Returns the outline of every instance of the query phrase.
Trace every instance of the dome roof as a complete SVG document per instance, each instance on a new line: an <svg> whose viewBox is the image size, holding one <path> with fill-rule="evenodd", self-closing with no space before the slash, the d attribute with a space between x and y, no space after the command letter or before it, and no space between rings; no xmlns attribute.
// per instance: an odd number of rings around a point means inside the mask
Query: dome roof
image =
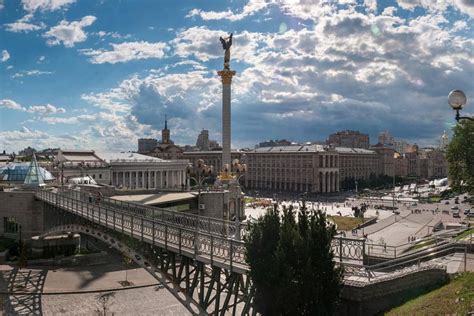
<svg viewBox="0 0 474 316"><path fill-rule="evenodd" d="M29 162L25 162L23 163L10 163L4 166L0 167L0 181L15 182L19 182L23 183L27 176L31 163ZM39 167L40 173L44 181L51 181L55 179L55 178L50 172L43 168Z"/></svg>

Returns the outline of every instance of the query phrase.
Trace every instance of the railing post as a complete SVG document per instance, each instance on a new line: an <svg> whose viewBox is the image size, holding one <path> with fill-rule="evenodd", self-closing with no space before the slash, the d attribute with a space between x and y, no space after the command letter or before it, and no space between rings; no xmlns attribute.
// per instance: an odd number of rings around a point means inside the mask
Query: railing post
<svg viewBox="0 0 474 316"><path fill-rule="evenodd" d="M342 263L342 253L343 255L342 251L343 247L342 246L342 237L340 237L339 240L339 255L340 263Z"/></svg>
<svg viewBox="0 0 474 316"><path fill-rule="evenodd" d="M108 227L108 211L109 213L108 209L105 209L105 225L107 229Z"/></svg>
<svg viewBox="0 0 474 316"><path fill-rule="evenodd" d="M154 247L155 243L155 223L156 222L152 221L152 244Z"/></svg>
<svg viewBox="0 0 474 316"><path fill-rule="evenodd" d="M100 204L98 204L98 210L99 224L101 224L101 211Z"/></svg>
<svg viewBox="0 0 474 316"><path fill-rule="evenodd" d="M208 233L211 234L211 219L209 216L208 221Z"/></svg>
<svg viewBox="0 0 474 316"><path fill-rule="evenodd" d="M194 232L194 258L195 260L198 253L198 233L196 229Z"/></svg>
<svg viewBox="0 0 474 316"><path fill-rule="evenodd" d="M233 239L230 239L230 247L229 251L230 255L230 272L232 272L233 264Z"/></svg>
<svg viewBox="0 0 474 316"><path fill-rule="evenodd" d="M144 222L142 217L141 219L141 241L143 241L144 229Z"/></svg>
<svg viewBox="0 0 474 316"><path fill-rule="evenodd" d="M121 217L121 227L122 225L121 229L123 234L124 232L124 214L122 210Z"/></svg>
<svg viewBox="0 0 474 316"><path fill-rule="evenodd" d="M116 215L115 217L116 212L117 211L113 210L113 228L115 232L116 228Z"/></svg>
<svg viewBox="0 0 474 316"><path fill-rule="evenodd" d="M131 223L130 236L133 237L133 215L131 214L130 213Z"/></svg>
<svg viewBox="0 0 474 316"><path fill-rule="evenodd" d="M181 247L182 235L182 231L180 227L178 230L178 242L179 254L181 254Z"/></svg>
<svg viewBox="0 0 474 316"><path fill-rule="evenodd" d="M165 227L165 250L167 250L167 242L168 232L168 228L167 230L168 226L166 224Z"/></svg>
<svg viewBox="0 0 474 316"><path fill-rule="evenodd" d="M214 242L214 238L212 234L211 237L211 243L210 250L211 266L213 265L213 258Z"/></svg>
<svg viewBox="0 0 474 316"><path fill-rule="evenodd" d="M394 250L394 257L396 260L397 256L397 248L395 245Z"/></svg>

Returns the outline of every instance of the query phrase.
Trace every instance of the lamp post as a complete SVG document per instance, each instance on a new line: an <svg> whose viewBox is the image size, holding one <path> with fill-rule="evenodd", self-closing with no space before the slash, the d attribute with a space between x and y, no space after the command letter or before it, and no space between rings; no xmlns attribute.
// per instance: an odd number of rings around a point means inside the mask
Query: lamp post
<svg viewBox="0 0 474 316"><path fill-rule="evenodd" d="M204 181L210 178L213 172L213 166L207 166L202 159L198 159L195 164L194 169L192 165L187 165L186 172L188 179L193 179L198 186L198 213L200 216L201 204L201 192Z"/></svg>
<svg viewBox="0 0 474 316"><path fill-rule="evenodd" d="M460 90L454 90L449 93L448 98L448 103L452 109L456 111L456 115L455 118L458 122L463 119L474 121L474 117L460 116L460 113L459 113L467 102L467 98L464 92Z"/></svg>

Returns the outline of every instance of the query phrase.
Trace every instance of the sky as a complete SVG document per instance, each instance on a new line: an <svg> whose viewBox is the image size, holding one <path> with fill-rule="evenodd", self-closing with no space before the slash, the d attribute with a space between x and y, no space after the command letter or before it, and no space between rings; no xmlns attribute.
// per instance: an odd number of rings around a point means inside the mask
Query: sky
<svg viewBox="0 0 474 316"><path fill-rule="evenodd" d="M225 1L147 0L0 0L0 150L17 151L29 146L39 149L53 147L115 151L137 150L137 138L160 138L166 114L172 138L177 144L194 144L201 129L208 129L211 139L221 141L222 87L216 72L223 68L223 51L219 38L232 32L231 68L237 72L232 84L232 146L236 148L251 147L264 140L285 138L297 142L324 140L334 131L350 129L370 134L371 143L376 143L379 131L388 131L397 138L424 146L436 145L444 129L450 132L454 122L454 114L447 104L447 94L454 89L462 89L469 99L463 114L474 115L474 57L474 0L243 0Z"/></svg>

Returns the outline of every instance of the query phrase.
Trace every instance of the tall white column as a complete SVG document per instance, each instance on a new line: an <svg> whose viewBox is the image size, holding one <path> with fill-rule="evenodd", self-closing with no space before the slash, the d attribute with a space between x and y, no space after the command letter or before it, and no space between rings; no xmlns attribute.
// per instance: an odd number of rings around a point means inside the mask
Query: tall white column
<svg viewBox="0 0 474 316"><path fill-rule="evenodd" d="M236 72L228 69L225 69L217 73L221 77L223 90L222 97L223 106L222 107L222 170L225 164L229 164L230 166L231 160L231 88L232 78Z"/></svg>

